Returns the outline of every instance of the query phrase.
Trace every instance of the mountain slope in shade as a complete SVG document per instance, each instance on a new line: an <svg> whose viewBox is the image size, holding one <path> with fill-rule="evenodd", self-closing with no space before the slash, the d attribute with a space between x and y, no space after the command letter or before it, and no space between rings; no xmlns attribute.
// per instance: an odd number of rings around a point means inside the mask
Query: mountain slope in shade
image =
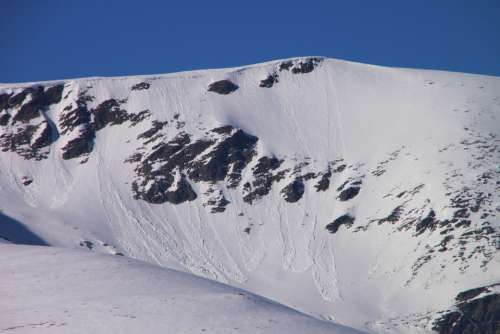
<svg viewBox="0 0 500 334"><path fill-rule="evenodd" d="M129 256L160 265L187 271L246 289L312 315L366 331L378 333L432 332L443 315L456 309L456 296L467 290L489 286L500 282L499 248L500 228L500 78L447 72L387 68L314 57L276 61L240 68L187 72L167 75L84 79L0 86L0 208L9 222L27 229L47 244ZM0 228L0 235L15 242L15 235Z"/></svg>
<svg viewBox="0 0 500 334"><path fill-rule="evenodd" d="M243 291L188 274L154 266L130 259L59 248L11 245L0 245L1 270L0 289L2 295L0 331L7 333L174 333L307 333L354 334L360 332L315 319Z"/></svg>

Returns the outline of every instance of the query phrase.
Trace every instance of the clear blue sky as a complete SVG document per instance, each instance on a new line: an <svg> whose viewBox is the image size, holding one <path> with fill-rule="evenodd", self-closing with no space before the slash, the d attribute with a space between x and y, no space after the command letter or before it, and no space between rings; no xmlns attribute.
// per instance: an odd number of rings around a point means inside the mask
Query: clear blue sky
<svg viewBox="0 0 500 334"><path fill-rule="evenodd" d="M161 73L202 68L230 67L295 56L318 55L382 65L427 68L500 75L500 0L436 0L394 1L354 0L279 1L275 0L189 1L72 0L2 0L0 14L0 82L13 82L46 80L87 76L104 76Z"/></svg>

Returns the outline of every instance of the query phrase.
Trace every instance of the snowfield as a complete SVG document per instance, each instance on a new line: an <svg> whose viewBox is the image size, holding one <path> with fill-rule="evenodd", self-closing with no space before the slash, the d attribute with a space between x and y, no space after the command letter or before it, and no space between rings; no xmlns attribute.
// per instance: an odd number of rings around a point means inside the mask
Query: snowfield
<svg viewBox="0 0 500 334"><path fill-rule="evenodd" d="M176 278L179 274L124 259L82 254L69 249L119 255L209 278L256 294L315 317L370 333L429 333L462 327L490 334L498 324L494 287L500 280L500 78L469 74L380 67L318 57L281 60L237 68L196 71L163 75L65 80L50 82L0 85L0 238L15 243L56 246L54 261L71 262L71 256L87 260L124 285L135 283L117 277L146 268L132 288L142 289L141 280L151 273L153 281L160 282L162 273ZM327 324L285 312L279 317L294 317L301 326L317 326L301 332L328 330ZM153 320L162 299L153 299L149 312L140 312L138 302L128 314ZM12 304L30 299L12 287L10 298L1 298L0 315ZM32 248L42 265L28 269L43 272L46 261L52 263L46 249ZM1 328L28 324L14 310L6 327L0 317ZM113 301L108 301L100 308L97 298L90 311L102 317ZM158 283L144 294L165 294L169 288ZM237 297L220 308L249 307ZM83 269L64 266L61 276L68 277ZM230 325L250 330L250 323L242 318ZM197 332L185 322L179 318L179 331ZM91 284L101 284L106 292L110 283L96 277ZM2 255L16 252L16 246L2 246ZM129 323L119 318L108 318L119 327ZM114 274L103 269L108 265L122 267ZM56 298L86 292L71 289ZM2 275L2 287L16 284ZM81 308L78 294L70 303ZM110 288L108 297L113 299L118 290ZM17 248L21 257L31 248ZM470 293L461 294L480 287L481 294ZM448 316L460 308L463 316ZM57 323L67 322L58 312ZM15 275L30 275L19 268ZM222 326L223 318L217 318L215 326ZM473 315L463 312L467 304ZM475 312L481 306L489 312ZM199 325L209 331L208 322ZM51 280L52 288L61 284Z"/></svg>
<svg viewBox="0 0 500 334"><path fill-rule="evenodd" d="M336 334L361 333L328 322L317 320L264 299L237 289L188 274L147 264L136 260L75 250L47 247L11 245L0 245L1 270L0 289L2 297L0 332L11 333L248 333L323 333Z"/></svg>

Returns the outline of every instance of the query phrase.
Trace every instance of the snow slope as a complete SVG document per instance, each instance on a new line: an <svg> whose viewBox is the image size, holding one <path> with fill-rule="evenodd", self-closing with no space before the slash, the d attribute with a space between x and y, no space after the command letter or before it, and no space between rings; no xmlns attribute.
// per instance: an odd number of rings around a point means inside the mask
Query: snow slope
<svg viewBox="0 0 500 334"><path fill-rule="evenodd" d="M0 235L13 241L29 229L31 242L124 255L159 265L186 271L240 287L320 318L376 333L430 333L439 312L451 308L458 292L500 282L499 248L500 182L500 78L458 73L388 68L315 57L284 60L237 68L188 72L165 75L83 79L0 86L0 210L9 222L10 230L0 230Z"/></svg>
<svg viewBox="0 0 500 334"><path fill-rule="evenodd" d="M309 317L246 292L188 274L154 266L136 260L51 247L0 245L0 256L2 267L0 271L0 290L2 297L0 332L11 333L186 333L317 333L343 334L359 332Z"/></svg>

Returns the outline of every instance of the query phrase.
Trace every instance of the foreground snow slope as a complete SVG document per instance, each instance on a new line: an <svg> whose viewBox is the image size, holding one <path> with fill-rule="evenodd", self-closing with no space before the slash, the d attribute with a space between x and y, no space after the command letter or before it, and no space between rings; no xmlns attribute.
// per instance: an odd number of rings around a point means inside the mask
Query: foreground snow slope
<svg viewBox="0 0 500 334"><path fill-rule="evenodd" d="M0 86L0 207L3 223L0 235L10 240L122 254L164 266L180 269L246 289L315 316L376 333L431 332L440 311L451 309L459 292L496 283L500 280L499 252L500 178L500 78L447 72L387 68L314 57L285 60L238 68L189 72L165 75L112 78L95 78Z"/></svg>
<svg viewBox="0 0 500 334"><path fill-rule="evenodd" d="M13 333L212 333L303 333L355 334L360 332L309 317L287 308L234 288L184 273L154 266L136 260L52 247L5 245L0 246L0 291L3 299L0 305L0 332Z"/></svg>

